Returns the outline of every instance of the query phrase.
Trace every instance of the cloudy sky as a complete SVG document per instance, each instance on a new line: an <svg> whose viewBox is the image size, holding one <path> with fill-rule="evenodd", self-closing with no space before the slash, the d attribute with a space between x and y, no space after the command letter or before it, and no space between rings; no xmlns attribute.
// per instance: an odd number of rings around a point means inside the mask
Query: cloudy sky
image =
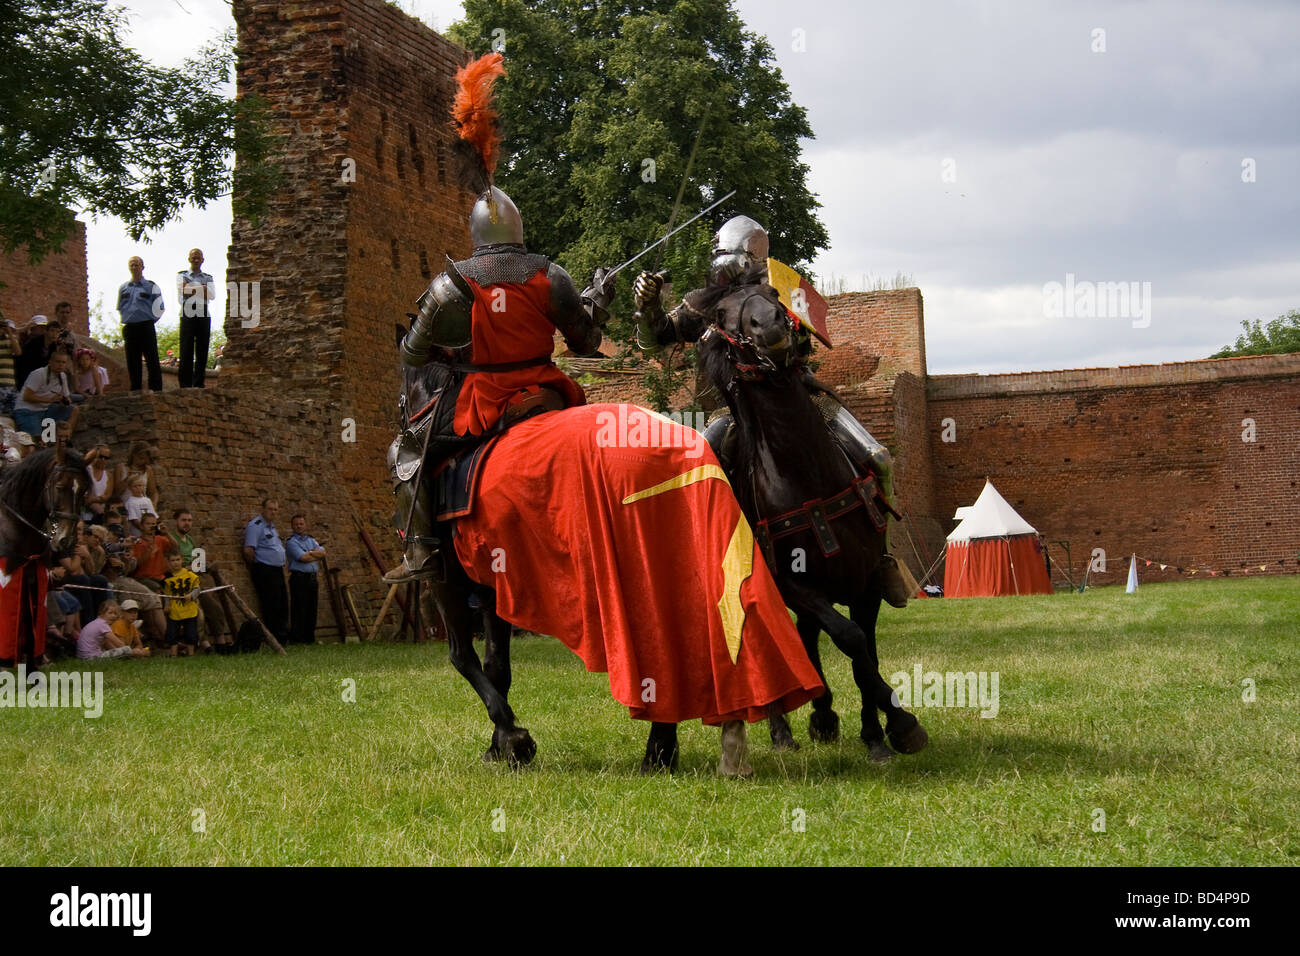
<svg viewBox="0 0 1300 956"><path fill-rule="evenodd" d="M1256 2L1039 3L994 1L866 3L853 0L735 0L749 27L768 37L796 102L806 107L816 136L804 149L832 242L813 267L857 289L904 272L923 290L930 372L990 372L1132 364L1200 358L1235 339L1241 319L1272 318L1300 304L1300 63L1292 45L1300 32L1300 4ZM142 248L130 242L119 223L104 218L89 225L91 303L101 292L110 310L131 253L144 255L147 275L168 282L194 244L205 248L208 270L223 279L231 211L226 204L188 213ZM156 62L177 63L232 22L226 0L131 0L132 43ZM403 0L400 7L443 29L461 14L456 0ZM1126 310L1118 299L1104 284L1133 283Z"/></svg>

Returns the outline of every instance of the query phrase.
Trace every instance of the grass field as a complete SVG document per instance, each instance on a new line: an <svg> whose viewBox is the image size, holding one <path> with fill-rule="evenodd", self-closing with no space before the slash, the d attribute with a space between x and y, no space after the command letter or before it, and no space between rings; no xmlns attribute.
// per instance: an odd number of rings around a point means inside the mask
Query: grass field
<svg viewBox="0 0 1300 956"><path fill-rule="evenodd" d="M445 645L324 646L232 659L106 661L106 702L99 720L68 710L0 710L0 780L7 798L0 819L0 863L53 865L276 864L1153 864L1300 864L1300 577L1146 585L1133 597L1116 588L1035 598L916 602L904 612L883 608L879 642L884 675L913 669L999 672L1000 711L986 720L974 709L920 708L932 745L919 755L871 765L858 739L858 707L846 660L825 641L823 652L845 735L839 744L809 745L806 706L792 717L800 752L773 754L763 725L750 727L752 781L716 778L718 732L695 723L682 727L682 766L676 776L637 776L646 729L609 698L605 675L586 674L577 658L549 637L517 639L512 704L540 747L535 765L520 772L479 762L491 729L481 704L449 664ZM1243 701L1243 679L1254 680L1255 702ZM342 700L347 679L356 681L356 702ZM1094 831L1097 809L1105 812L1105 832ZM91 668L63 661L54 669Z"/></svg>

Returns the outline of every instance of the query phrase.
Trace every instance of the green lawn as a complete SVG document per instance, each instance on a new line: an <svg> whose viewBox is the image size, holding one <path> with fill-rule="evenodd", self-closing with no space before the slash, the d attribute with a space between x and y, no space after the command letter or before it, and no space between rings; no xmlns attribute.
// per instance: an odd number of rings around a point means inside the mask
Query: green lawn
<svg viewBox="0 0 1300 956"><path fill-rule="evenodd" d="M773 754L762 725L751 727L752 781L717 779L718 732L695 723L682 727L682 765L676 776L637 776L646 729L610 699L604 675L585 674L578 659L548 637L516 640L513 706L538 743L538 759L524 772L479 762L491 729L481 704L448 662L445 645L328 646L241 658L107 662L105 713L96 720L68 710L0 710L0 780L7 798L0 819L0 863L49 865L280 864L1271 864L1300 864L1300 577L1146 585L1136 597L1114 588L1048 597L916 602L905 611L882 609L881 670L998 671L1001 712L982 720L975 709L919 709L932 745L921 754L874 766L857 738L858 710L846 660L825 639L823 652L846 736L839 744L809 745L806 707L792 717L800 752ZM345 679L356 681L356 703L342 700ZM1245 678L1254 679L1256 701L1242 701ZM1105 810L1105 832L1094 832L1095 809ZM206 832L194 832L195 810L203 810Z"/></svg>

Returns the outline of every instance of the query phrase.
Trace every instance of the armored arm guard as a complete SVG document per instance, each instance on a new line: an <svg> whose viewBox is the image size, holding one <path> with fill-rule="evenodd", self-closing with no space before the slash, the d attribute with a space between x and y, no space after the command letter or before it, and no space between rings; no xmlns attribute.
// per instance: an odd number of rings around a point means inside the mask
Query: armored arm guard
<svg viewBox="0 0 1300 956"><path fill-rule="evenodd" d="M598 351L603 336L601 326L596 317L586 308L572 279L566 271L556 263L551 263L547 272L550 285L550 319L563 335L567 346L578 355L590 355Z"/></svg>
<svg viewBox="0 0 1300 956"><path fill-rule="evenodd" d="M398 349L405 365L420 367L427 363L434 348L461 348L471 343L473 292L456 268L454 261L447 257L446 270L434 279L418 301L418 312L410 329Z"/></svg>
<svg viewBox="0 0 1300 956"><path fill-rule="evenodd" d="M658 346L679 343L691 343L696 342L709 323L708 314L698 305L698 292L688 293L677 307L670 311L665 311L659 296L651 284L658 286L660 278L644 272L637 280L637 302L639 306L637 329L637 345L644 351L652 350Z"/></svg>

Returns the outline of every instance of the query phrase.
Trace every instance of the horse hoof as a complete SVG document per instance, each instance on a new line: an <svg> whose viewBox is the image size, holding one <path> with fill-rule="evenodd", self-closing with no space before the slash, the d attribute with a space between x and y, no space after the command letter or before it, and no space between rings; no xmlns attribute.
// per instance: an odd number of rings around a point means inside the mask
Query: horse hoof
<svg viewBox="0 0 1300 956"><path fill-rule="evenodd" d="M481 760L486 764L496 763L503 759L503 755L495 742L484 753Z"/></svg>
<svg viewBox="0 0 1300 956"><path fill-rule="evenodd" d="M890 742L895 750L903 754L914 754L919 752L928 745L928 734L918 721L908 730L902 733L889 735Z"/></svg>
<svg viewBox="0 0 1300 956"><path fill-rule="evenodd" d="M880 739L870 741L866 742L869 749L869 755L872 762L883 763L893 759L895 753Z"/></svg>
<svg viewBox="0 0 1300 956"><path fill-rule="evenodd" d="M660 748L648 749L640 768L641 775L648 775L659 772L674 773L677 767L678 757L678 747L673 747L670 753Z"/></svg>
<svg viewBox="0 0 1300 956"><path fill-rule="evenodd" d="M526 729L518 728L507 733L505 753L506 759L510 766L516 768L526 766L534 759L536 752L536 745Z"/></svg>
<svg viewBox="0 0 1300 956"><path fill-rule="evenodd" d="M809 731L810 739L819 743L828 743L837 741L839 737L839 718L835 711L814 711L810 718L809 725Z"/></svg>
<svg viewBox="0 0 1300 956"><path fill-rule="evenodd" d="M772 750L776 752L791 752L799 750L799 745L793 736L788 726L777 729L773 729L770 734Z"/></svg>

